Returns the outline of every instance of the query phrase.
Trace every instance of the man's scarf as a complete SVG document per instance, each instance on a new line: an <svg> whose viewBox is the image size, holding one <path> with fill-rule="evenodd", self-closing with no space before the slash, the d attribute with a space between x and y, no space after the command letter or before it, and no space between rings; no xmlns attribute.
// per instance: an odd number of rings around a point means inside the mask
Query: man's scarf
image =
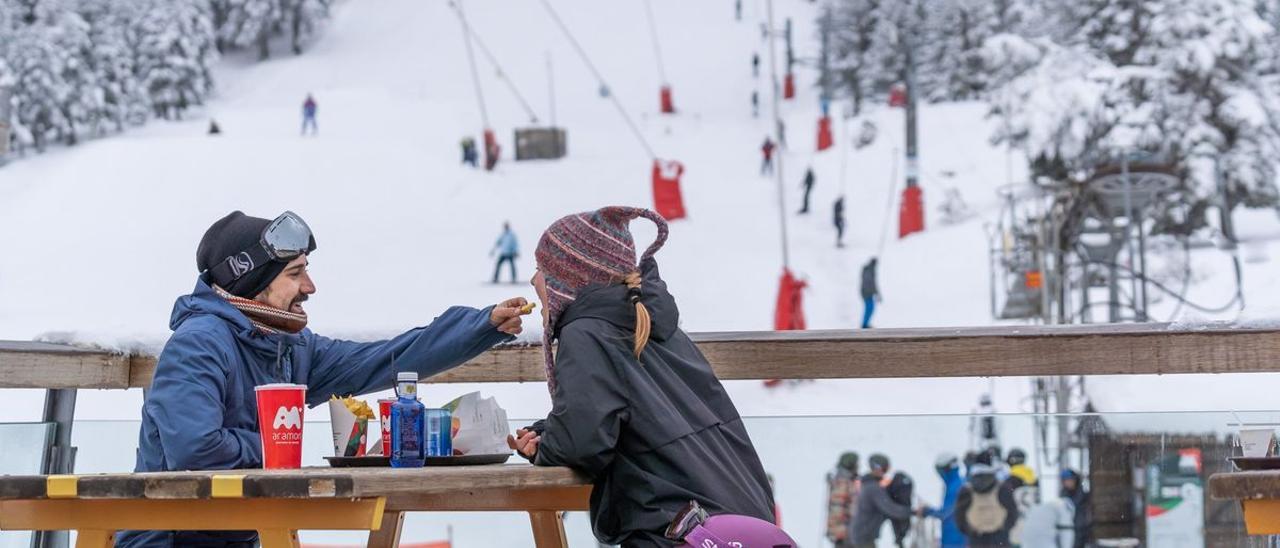
<svg viewBox="0 0 1280 548"><path fill-rule="evenodd" d="M243 298L232 294L216 285L212 285L215 292L247 317L256 329L263 333L269 334L286 333L297 334L307 326L308 318L305 313L299 314L276 308L254 300Z"/></svg>

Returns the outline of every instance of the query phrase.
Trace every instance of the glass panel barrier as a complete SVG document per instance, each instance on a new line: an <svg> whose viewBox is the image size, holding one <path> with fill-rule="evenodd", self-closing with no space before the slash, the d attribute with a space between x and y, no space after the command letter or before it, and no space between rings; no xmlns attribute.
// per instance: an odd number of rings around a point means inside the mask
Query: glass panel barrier
<svg viewBox="0 0 1280 548"><path fill-rule="evenodd" d="M909 507L942 507L945 484L934 466L940 454L953 454L963 465L967 453L998 446L1001 457L992 462L998 483L1017 476L1035 482L1036 488L1010 492L1019 519L1011 532L1027 546L1071 546L1071 536L1079 530L1099 546L1205 547L1226 546L1269 546L1267 538L1246 536L1238 503L1210 500L1206 492L1209 474L1232 469L1228 458L1239 453L1235 435L1241 424L1250 429L1280 428L1280 411L1202 412L1045 415L1026 414L972 415L804 416L748 417L744 420L765 469L773 477L782 525L802 546L830 546L828 520L832 505L828 482L842 453L857 452L859 474L867 474L871 454L888 457L890 474L903 473L913 479ZM452 539L457 546L524 546L532 542L527 516L516 513L420 513L407 516L403 539L407 543ZM79 473L131 471L138 426L137 421L79 421L74 431ZM304 466L323 466L332 449L330 425L313 420L304 429ZM1089 497L1083 506L1092 518L1077 528L1074 506L1062 496L1064 468L1075 471ZM914 519L906 528L906 546L939 546L942 525L937 518ZM596 548L586 514L570 514L565 521L571 546ZM354 546L364 541L360 533L312 531L301 535L307 544ZM991 517L986 501L1002 499L988 496L975 478L969 517L975 522L1004 523ZM1011 470L1006 460L1015 448L1025 454L1025 469ZM892 523L884 523L877 546L895 546ZM529 419L511 420L512 430L530 423ZM981 469L970 455L971 470Z"/></svg>
<svg viewBox="0 0 1280 548"><path fill-rule="evenodd" d="M0 475L27 475L40 474L44 469L49 447L53 440L55 425L51 423L0 423ZM33 533L22 531L17 532L0 532L0 548L30 548L33 544Z"/></svg>

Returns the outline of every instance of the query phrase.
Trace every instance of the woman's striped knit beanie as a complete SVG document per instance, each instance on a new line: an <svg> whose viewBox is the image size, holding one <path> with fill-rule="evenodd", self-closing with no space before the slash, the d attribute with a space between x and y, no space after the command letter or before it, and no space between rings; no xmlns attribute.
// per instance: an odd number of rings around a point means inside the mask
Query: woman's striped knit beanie
<svg viewBox="0 0 1280 548"><path fill-rule="evenodd" d="M625 276L638 270L635 245L628 223L638 217L648 218L657 225L657 237L640 258L640 262L651 257L664 245L668 235L667 221L655 212L647 209L621 206L610 206L591 212L583 212L563 217L555 222L543 233L535 252L537 266L544 278L546 286L548 322L544 336L544 351L548 382L554 383L551 373L554 363L550 345L560 316L583 288L593 284L606 285L620 282Z"/></svg>

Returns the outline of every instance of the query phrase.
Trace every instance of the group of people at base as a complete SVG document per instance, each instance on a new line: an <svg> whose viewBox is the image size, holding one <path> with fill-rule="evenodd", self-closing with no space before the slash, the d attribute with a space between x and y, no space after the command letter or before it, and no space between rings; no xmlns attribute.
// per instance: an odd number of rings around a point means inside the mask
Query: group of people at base
<svg viewBox="0 0 1280 548"><path fill-rule="evenodd" d="M615 206L570 215L557 220L543 233L535 252L538 269L531 282L541 302L545 367L553 407L546 418L508 438L509 445L535 465L575 467L591 479L590 515L597 540L630 548L705 545L794 548L795 542L775 525L774 503L763 467L734 404L701 353L680 327L680 312L654 257L668 238L667 221L648 209ZM333 395L361 395L391 388L397 370L414 370L424 379L461 364L522 332L526 300L518 296L484 308L454 306L443 312L423 311L432 321L380 342L350 342L313 333L304 305L318 290L308 271L318 240L301 216L288 211L273 219L252 217L237 210L211 224L196 248L196 280L191 293L178 297L169 320L172 333L158 359L154 377L143 403L135 472L247 469L263 466L254 387L274 383L304 384L309 407L325 403ZM116 544L126 547L152 546L251 547L258 541L254 531L123 531ZM657 239L639 256L628 224L639 217L657 224Z"/></svg>
<svg viewBox="0 0 1280 548"><path fill-rule="evenodd" d="M827 475L828 495L826 538L837 548L875 548L886 521L892 526L895 546L955 548L1010 547L1085 548L1088 544L1090 530L1089 497L1076 470L1064 469L1060 475L1061 499L1050 505L1038 505L1039 482L1035 472L1026 462L1026 453L1020 449L1011 450L1007 459L1001 459L999 447L992 447L982 452L970 452L962 463L955 454L941 453L935 461L935 470L944 485L941 507L915 503L914 482L908 474L892 470L888 456L873 453L867 460L867 474L860 474L859 455L854 452L842 453L834 470ZM1043 507L1046 520L1035 517ZM1049 533L1042 539L1038 529L1046 529Z"/></svg>

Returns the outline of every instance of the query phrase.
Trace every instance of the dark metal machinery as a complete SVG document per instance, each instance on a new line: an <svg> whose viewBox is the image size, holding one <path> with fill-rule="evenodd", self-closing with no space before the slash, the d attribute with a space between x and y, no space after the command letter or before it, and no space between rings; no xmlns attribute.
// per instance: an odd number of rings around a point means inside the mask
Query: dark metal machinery
<svg viewBox="0 0 1280 548"><path fill-rule="evenodd" d="M1149 321L1146 246L1152 211L1162 196L1180 186L1180 178L1176 166L1156 155L1125 153L1097 162L1086 177L1076 180L1040 180L1036 184L1008 185L998 191L1003 206L998 223L988 228L991 276L990 283L992 316L1001 320L1027 320L1044 324ZM1033 379L1033 407L1038 416L1036 445L1050 466L1082 468L1087 461L1077 421L1068 415L1086 410L1085 381L1079 377L1047 377Z"/></svg>

